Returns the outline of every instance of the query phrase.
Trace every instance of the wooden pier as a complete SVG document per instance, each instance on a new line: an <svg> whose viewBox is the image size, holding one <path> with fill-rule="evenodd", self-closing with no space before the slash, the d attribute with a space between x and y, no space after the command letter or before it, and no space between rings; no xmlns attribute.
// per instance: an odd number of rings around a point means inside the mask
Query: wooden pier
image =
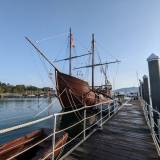
<svg viewBox="0 0 160 160"><path fill-rule="evenodd" d="M69 156L64 159L67 160L157 160L159 159L158 154L149 129L146 123L143 113L142 107L141 107L139 102L137 101L131 101L130 104L124 105L120 111L111 119L105 124L103 126L103 130L100 130L95 133L88 139L72 152Z"/></svg>

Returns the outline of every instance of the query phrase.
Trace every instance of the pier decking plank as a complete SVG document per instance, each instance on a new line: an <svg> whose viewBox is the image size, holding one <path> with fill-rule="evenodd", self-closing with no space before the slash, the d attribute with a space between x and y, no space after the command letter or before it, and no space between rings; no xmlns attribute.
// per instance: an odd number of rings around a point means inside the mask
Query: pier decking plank
<svg viewBox="0 0 160 160"><path fill-rule="evenodd" d="M158 155L154 144L148 127L145 121L145 119L143 113L142 108L138 102L139 101L132 101L131 104L133 105L126 105L109 121L105 124L103 126L103 130L100 130L95 133L87 140L72 152L65 160L159 160Z"/></svg>

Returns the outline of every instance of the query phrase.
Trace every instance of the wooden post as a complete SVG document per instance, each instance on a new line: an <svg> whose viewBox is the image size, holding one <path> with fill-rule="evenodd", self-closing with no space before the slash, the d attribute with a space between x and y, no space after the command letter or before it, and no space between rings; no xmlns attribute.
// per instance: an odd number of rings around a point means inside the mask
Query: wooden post
<svg viewBox="0 0 160 160"><path fill-rule="evenodd" d="M108 111L108 117L110 117L110 104L108 108L109 110L108 109L109 113Z"/></svg>
<svg viewBox="0 0 160 160"><path fill-rule="evenodd" d="M150 105L149 108L149 112L150 122L152 133L154 132L154 122L153 113L153 109Z"/></svg>

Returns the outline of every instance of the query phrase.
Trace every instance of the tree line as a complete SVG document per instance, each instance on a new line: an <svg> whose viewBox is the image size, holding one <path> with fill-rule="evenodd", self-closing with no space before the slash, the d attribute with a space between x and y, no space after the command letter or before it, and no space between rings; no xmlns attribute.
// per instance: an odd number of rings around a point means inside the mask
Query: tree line
<svg viewBox="0 0 160 160"><path fill-rule="evenodd" d="M12 85L8 83L6 83L0 82L0 94L10 93L23 94L23 95L27 94L25 95L30 94L40 94L44 93L42 94L46 93L52 89L48 87L45 87L41 88L34 86L18 85Z"/></svg>

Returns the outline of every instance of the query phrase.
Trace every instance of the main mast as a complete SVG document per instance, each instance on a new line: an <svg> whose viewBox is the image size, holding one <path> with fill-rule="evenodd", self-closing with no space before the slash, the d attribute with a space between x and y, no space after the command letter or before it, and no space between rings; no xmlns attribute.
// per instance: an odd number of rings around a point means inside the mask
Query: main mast
<svg viewBox="0 0 160 160"><path fill-rule="evenodd" d="M95 37L93 33L92 35L91 48L92 60L92 64L90 65L83 66L79 67L75 67L74 69L89 68L93 69L92 70L92 90L94 90L94 71L95 67L101 66L105 65L106 67L104 73L105 71L104 75L105 73L105 85L107 82L107 77L106 73L107 65L110 64L114 63L118 63L121 61L117 60L109 62L95 64Z"/></svg>
<svg viewBox="0 0 160 160"><path fill-rule="evenodd" d="M94 66L95 68L94 63L95 49L95 43L94 34L92 34L92 90L94 90Z"/></svg>
<svg viewBox="0 0 160 160"><path fill-rule="evenodd" d="M105 82L105 86L107 83L107 73L106 75L107 69L107 65L104 65L104 70L102 70L104 74Z"/></svg>
<svg viewBox="0 0 160 160"><path fill-rule="evenodd" d="M70 27L69 36L69 75L72 75L71 69L72 71L72 64L71 66L72 61L71 63L72 55L72 36L71 29Z"/></svg>

